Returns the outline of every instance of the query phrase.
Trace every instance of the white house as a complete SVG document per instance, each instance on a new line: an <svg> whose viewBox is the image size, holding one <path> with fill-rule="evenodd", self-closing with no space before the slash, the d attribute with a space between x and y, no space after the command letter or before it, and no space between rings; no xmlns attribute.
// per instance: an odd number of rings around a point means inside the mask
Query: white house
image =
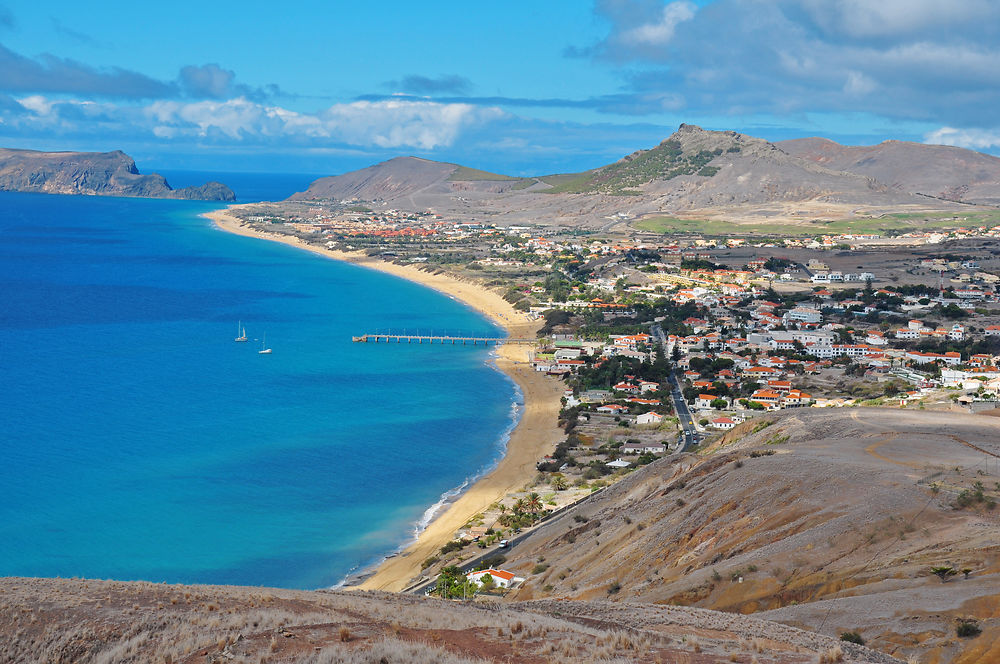
<svg viewBox="0 0 1000 664"><path fill-rule="evenodd" d="M706 410L712 408L711 402L719 397L714 395L704 394L699 394L695 400L694 405L697 409Z"/></svg>
<svg viewBox="0 0 1000 664"><path fill-rule="evenodd" d="M469 582L473 583L480 587L483 583L484 577L491 576L495 587L502 588L509 588L515 583L524 579L517 577L512 573L504 570L491 569L469 572L466 576Z"/></svg>
<svg viewBox="0 0 1000 664"><path fill-rule="evenodd" d="M619 450L624 454L653 453L658 454L665 453L667 449L665 445L661 443L651 442L637 442L635 443L625 443Z"/></svg>
<svg viewBox="0 0 1000 664"><path fill-rule="evenodd" d="M638 415L636 419L636 424L641 425L655 425L660 424L663 420L663 416L655 412L652 411Z"/></svg>
<svg viewBox="0 0 1000 664"><path fill-rule="evenodd" d="M819 323L822 319L821 312L813 308L805 307L797 307L785 313L785 318L789 320L812 323Z"/></svg>
<svg viewBox="0 0 1000 664"><path fill-rule="evenodd" d="M709 423L712 428L723 430L728 430L733 428L738 424L733 418L727 417L720 417L714 419Z"/></svg>
<svg viewBox="0 0 1000 664"><path fill-rule="evenodd" d="M606 404L598 407L596 411L600 413L615 414L620 414L629 410L624 406L616 404Z"/></svg>

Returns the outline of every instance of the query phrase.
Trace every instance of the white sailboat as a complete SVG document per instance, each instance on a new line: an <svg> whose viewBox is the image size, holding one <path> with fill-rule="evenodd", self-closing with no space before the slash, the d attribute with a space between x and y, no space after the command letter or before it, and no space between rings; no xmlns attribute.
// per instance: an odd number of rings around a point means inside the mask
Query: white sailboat
<svg viewBox="0 0 1000 664"><path fill-rule="evenodd" d="M239 320L237 329L238 335L234 340L236 342L247 342L248 340L245 329Z"/></svg>
<svg viewBox="0 0 1000 664"><path fill-rule="evenodd" d="M261 350L258 351L258 354L271 354L273 349L266 347L266 332L263 336Z"/></svg>

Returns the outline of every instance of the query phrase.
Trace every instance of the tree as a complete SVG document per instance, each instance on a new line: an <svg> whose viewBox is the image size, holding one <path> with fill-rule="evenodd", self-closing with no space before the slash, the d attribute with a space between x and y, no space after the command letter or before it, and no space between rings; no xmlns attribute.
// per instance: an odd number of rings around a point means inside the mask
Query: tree
<svg viewBox="0 0 1000 664"><path fill-rule="evenodd" d="M495 582L492 574L485 574L479 577L479 591L485 593L489 592L495 589Z"/></svg>
<svg viewBox="0 0 1000 664"><path fill-rule="evenodd" d="M939 577L942 582L947 582L948 577L956 575L957 571L951 566L936 566L931 568L931 572Z"/></svg>
<svg viewBox="0 0 1000 664"><path fill-rule="evenodd" d="M558 491L562 491L568 489L569 485L565 477L561 474L555 474L551 479L551 485Z"/></svg>
<svg viewBox="0 0 1000 664"><path fill-rule="evenodd" d="M728 403L725 399L719 398L720 399L715 399L710 402L710 406L717 410L721 410L726 407L727 407Z"/></svg>
<svg viewBox="0 0 1000 664"><path fill-rule="evenodd" d="M540 495L532 491L528 496L525 504L527 511L534 513L540 512L543 508L543 504Z"/></svg>

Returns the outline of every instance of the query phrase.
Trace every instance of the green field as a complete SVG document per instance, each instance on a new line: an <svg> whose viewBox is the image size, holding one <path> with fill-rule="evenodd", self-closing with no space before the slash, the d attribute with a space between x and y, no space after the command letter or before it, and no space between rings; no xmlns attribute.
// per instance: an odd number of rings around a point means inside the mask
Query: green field
<svg viewBox="0 0 1000 664"><path fill-rule="evenodd" d="M825 234L906 232L911 231L945 229L1000 224L1000 209L965 214L959 217L950 212L932 213L894 213L875 218L846 219L831 221L804 221L798 224L761 222L737 224L718 220L691 220L665 216L646 219L635 223L636 229L658 233L696 233L706 235L749 235L811 236Z"/></svg>
<svg viewBox="0 0 1000 664"><path fill-rule="evenodd" d="M522 178L492 173L485 171L464 166L458 166L454 172L446 179L449 181L513 181L522 180Z"/></svg>

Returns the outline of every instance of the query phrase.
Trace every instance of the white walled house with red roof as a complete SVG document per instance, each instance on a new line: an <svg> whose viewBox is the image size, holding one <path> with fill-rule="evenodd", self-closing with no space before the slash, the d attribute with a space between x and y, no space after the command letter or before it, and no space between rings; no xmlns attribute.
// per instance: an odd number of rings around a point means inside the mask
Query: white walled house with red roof
<svg viewBox="0 0 1000 664"><path fill-rule="evenodd" d="M469 582L476 584L478 586L482 586L485 577L488 576L492 577L494 586L498 588L509 588L515 584L524 581L524 578L515 576L513 573L503 570L491 569L469 572L466 576Z"/></svg>
<svg viewBox="0 0 1000 664"><path fill-rule="evenodd" d="M653 411L649 411L649 412L641 414L636 417L636 425L659 425L663 420L663 416Z"/></svg>
<svg viewBox="0 0 1000 664"><path fill-rule="evenodd" d="M700 410L709 410L712 406L712 402L719 398L713 394L699 394L697 399L694 400L694 407Z"/></svg>

